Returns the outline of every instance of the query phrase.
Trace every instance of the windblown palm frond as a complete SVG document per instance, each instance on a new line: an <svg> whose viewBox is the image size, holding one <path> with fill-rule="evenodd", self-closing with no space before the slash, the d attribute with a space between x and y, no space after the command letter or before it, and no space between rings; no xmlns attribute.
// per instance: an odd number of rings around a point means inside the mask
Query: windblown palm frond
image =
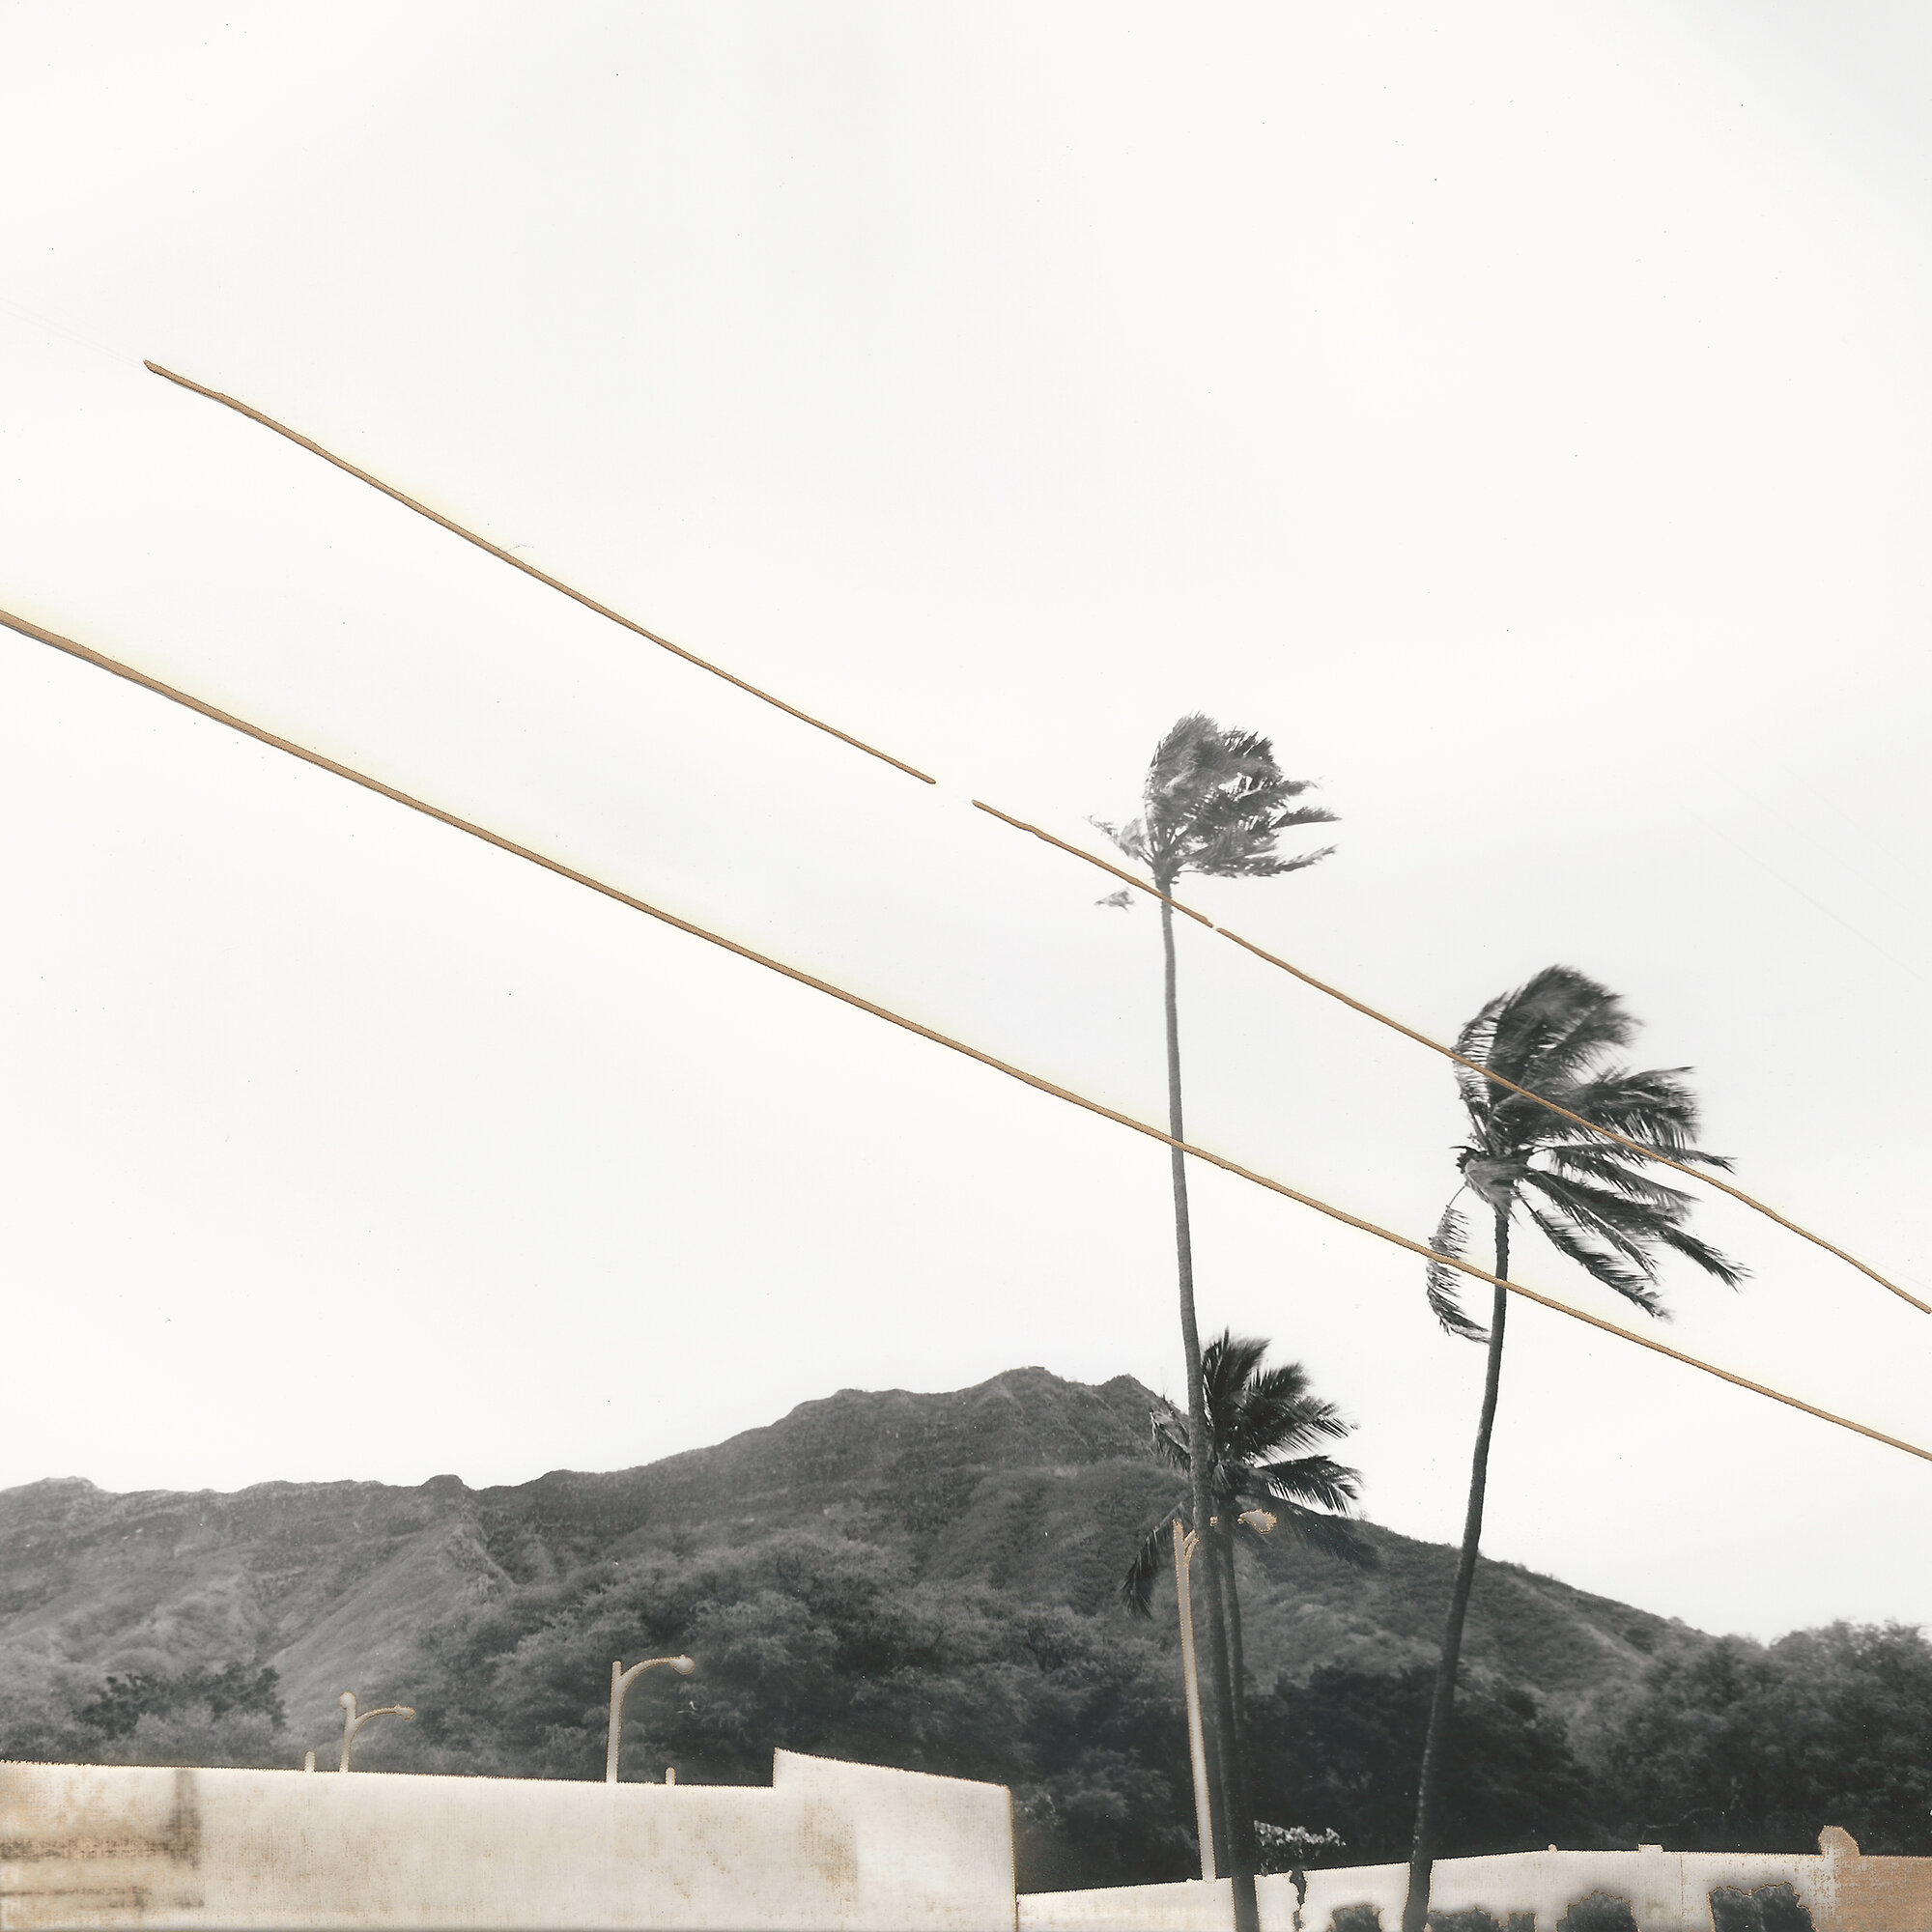
<svg viewBox="0 0 1932 1932"><path fill-rule="evenodd" d="M1171 1405L1165 1405L1162 1408L1151 1412L1150 1418L1151 1445L1157 1459L1176 1468L1185 1470L1190 1464L1186 1417Z"/></svg>
<svg viewBox="0 0 1932 1932"><path fill-rule="evenodd" d="M1204 1390L1210 1405L1210 1413L1218 1409L1232 1424L1248 1397L1250 1386L1266 1350L1267 1343L1255 1337L1235 1337L1228 1329L1206 1345L1203 1353Z"/></svg>
<svg viewBox="0 0 1932 1932"><path fill-rule="evenodd" d="M1359 1472L1321 1453L1300 1457L1280 1459L1254 1466L1251 1483L1240 1493L1241 1498L1252 1495L1291 1509L1307 1506L1345 1515L1356 1506L1359 1495Z"/></svg>
<svg viewBox="0 0 1932 1932"><path fill-rule="evenodd" d="M1136 818L1120 825L1095 817L1090 817L1089 822L1105 836L1127 857L1148 864L1150 857L1144 820Z"/></svg>
<svg viewBox="0 0 1932 1932"><path fill-rule="evenodd" d="M1486 1065L1520 1085L1545 1093L1550 1083L1572 1080L1606 1050L1629 1043L1636 1026L1616 996L1574 969L1558 965L1544 969L1502 1003Z"/></svg>
<svg viewBox="0 0 1932 1932"><path fill-rule="evenodd" d="M1242 1512L1264 1508L1275 1519L1275 1536L1285 1533L1295 1544L1362 1571L1378 1568L1380 1559L1377 1550L1345 1513L1356 1504L1357 1473L1322 1458L1309 1458L1303 1463L1326 1466L1275 1465L1282 1473L1278 1482L1264 1482L1226 1498L1227 1520L1237 1539L1265 1559L1278 1553L1270 1535L1238 1520ZM1172 1524L1179 1520L1185 1527L1189 1514L1184 1494L1180 1494L1143 1531L1120 1588L1121 1600L1131 1615L1146 1618L1151 1615L1153 1592L1161 1575L1172 1567Z"/></svg>
<svg viewBox="0 0 1932 1932"><path fill-rule="evenodd" d="M1342 1517L1299 1507L1276 1508L1278 1522L1297 1544L1363 1572L1378 1568L1380 1560L1375 1547L1364 1538L1354 1523ZM1265 1548L1266 1539L1255 1539Z"/></svg>
<svg viewBox="0 0 1932 1932"><path fill-rule="evenodd" d="M1132 1560L1120 1587L1121 1598L1129 1614L1144 1619L1151 1616L1152 1594L1161 1570L1172 1561L1171 1523L1175 1519L1175 1512L1168 1512L1156 1523L1145 1530L1138 1544Z"/></svg>
<svg viewBox="0 0 1932 1932"><path fill-rule="evenodd" d="M1659 1230L1658 1239L1727 1286L1736 1289L1747 1277L1747 1271L1730 1261L1700 1238L1680 1226L1674 1219Z"/></svg>
<svg viewBox="0 0 1932 1932"><path fill-rule="evenodd" d="M1207 1344L1201 1354L1210 1460L1208 1484L1211 1513L1244 1540L1262 1543L1261 1533L1237 1521L1243 1511L1266 1508L1297 1542L1358 1566L1374 1564L1374 1550L1343 1520L1357 1504L1360 1474L1323 1453L1293 1454L1316 1440L1342 1438L1351 1428L1332 1403L1314 1395L1306 1370L1298 1362L1264 1367L1267 1343L1226 1331ZM1154 1580L1171 1559L1171 1521L1191 1520L1184 1493L1145 1532L1121 1589L1131 1612L1148 1615ZM1186 1417L1172 1404L1163 1403L1150 1413L1150 1441L1153 1454L1169 1467L1184 1473L1191 1468Z"/></svg>
<svg viewBox="0 0 1932 1932"><path fill-rule="evenodd" d="M1690 1145L1698 1115L1697 1105L1681 1076L1690 1072L1686 1067L1631 1072L1613 1069L1574 1089L1572 1111L1683 1162L1729 1171L1734 1164L1729 1158L1709 1153Z"/></svg>
<svg viewBox="0 0 1932 1932"><path fill-rule="evenodd" d="M1456 1040L1456 1053L1479 1066L1491 1065L1497 1022L1507 1003L1507 994L1489 1001L1460 1032ZM1485 1121L1495 1102L1503 1093L1479 1073L1459 1065L1454 1071L1461 1099L1473 1120Z"/></svg>
<svg viewBox="0 0 1932 1932"><path fill-rule="evenodd" d="M1425 1269L1426 1293L1430 1309L1447 1334L1463 1339L1487 1342L1489 1330L1466 1314L1460 1299L1461 1284L1466 1278L1440 1261L1430 1261ZM1428 1243L1437 1256L1461 1260L1466 1252L1466 1224L1451 1199Z"/></svg>
<svg viewBox="0 0 1932 1932"><path fill-rule="evenodd" d="M1634 1200L1672 1213L1689 1211L1695 1199L1689 1193L1651 1178L1629 1152L1593 1138L1582 1144L1553 1143L1547 1149L1550 1171L1566 1178L1605 1184Z"/></svg>
<svg viewBox="0 0 1932 1932"><path fill-rule="evenodd" d="M1662 1239L1671 1221L1671 1213L1613 1190L1566 1178L1549 1169L1527 1169L1523 1183L1543 1193L1573 1219L1595 1230L1635 1263L1649 1270L1654 1266L1649 1257L1650 1244Z"/></svg>
<svg viewBox="0 0 1932 1932"><path fill-rule="evenodd" d="M1464 1070L1458 1080L1473 1137L1458 1153L1466 1181L1506 1220L1518 1203L1553 1245L1604 1286L1655 1316L1663 1312L1657 1280L1659 1251L1675 1252L1730 1286L1743 1279L1743 1271L1683 1227L1693 1198L1649 1173L1644 1153L1605 1140L1525 1096L1501 1091ZM1459 1050L1577 1114L1671 1158L1727 1168L1729 1162L1693 1146L1699 1111L1682 1067L1633 1071L1606 1059L1632 1039L1636 1026L1615 995L1573 968L1554 966L1484 1007L1459 1037ZM1462 1312L1452 1269L1433 1261L1425 1272L1430 1307L1450 1333L1479 1333ZM1465 1232L1452 1209L1431 1243L1438 1254L1460 1259Z"/></svg>
<svg viewBox="0 0 1932 1932"><path fill-rule="evenodd" d="M1662 1315L1663 1309L1655 1281L1645 1266L1633 1264L1598 1231L1559 1211L1533 1202L1525 1204L1529 1218L1561 1254L1585 1269L1596 1281L1650 1314Z"/></svg>
<svg viewBox="0 0 1932 1932"><path fill-rule="evenodd" d="M1290 1364L1259 1374L1250 1386L1242 1406L1243 1435L1257 1443L1269 1443L1279 1450L1299 1449L1319 1438L1338 1439L1349 1434L1351 1427L1333 1404L1314 1396L1308 1389L1306 1372L1297 1364Z"/></svg>
<svg viewBox="0 0 1932 1932"><path fill-rule="evenodd" d="M1276 761L1270 740L1258 734L1221 726L1199 713L1179 719L1159 743L1144 782L1142 815L1120 825L1098 819L1090 820L1127 856L1149 867L1158 890L1168 894L1184 871L1223 877L1265 877L1299 870L1325 857L1332 848L1296 855L1280 855L1275 842L1285 831L1335 819L1326 809L1295 803L1313 781L1285 777Z"/></svg>

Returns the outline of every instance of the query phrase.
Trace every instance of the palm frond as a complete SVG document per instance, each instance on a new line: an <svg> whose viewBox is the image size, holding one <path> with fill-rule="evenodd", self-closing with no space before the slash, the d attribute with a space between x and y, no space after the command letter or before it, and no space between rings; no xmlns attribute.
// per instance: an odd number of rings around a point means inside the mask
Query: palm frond
<svg viewBox="0 0 1932 1932"><path fill-rule="evenodd" d="M1286 1453L1320 1438L1341 1438L1351 1428L1333 1404L1308 1393L1306 1372L1297 1364L1288 1364L1258 1375L1245 1392L1232 1435L1235 1452L1240 1461L1258 1462Z"/></svg>
<svg viewBox="0 0 1932 1932"><path fill-rule="evenodd" d="M1285 1531L1296 1544L1364 1571L1379 1568L1380 1558L1376 1549L1347 1519L1295 1505L1276 1503L1277 1532Z"/></svg>
<svg viewBox="0 0 1932 1932"><path fill-rule="evenodd" d="M1339 1514L1349 1514L1359 1500L1360 1472L1325 1455L1318 1454L1259 1464L1251 1471L1249 1480L1258 1491L1279 1504L1315 1506Z"/></svg>
<svg viewBox="0 0 1932 1932"><path fill-rule="evenodd" d="M1641 1269L1630 1267L1615 1249L1590 1230L1579 1227L1559 1210L1530 1199L1524 1203L1532 1220L1556 1249L1583 1268L1596 1280L1652 1315L1661 1316L1664 1313L1655 1285Z"/></svg>
<svg viewBox="0 0 1932 1932"><path fill-rule="evenodd" d="M1593 1140L1579 1144L1558 1144L1546 1150L1551 1170L1571 1179L1604 1183L1632 1199L1674 1216L1686 1212L1694 1205L1694 1196L1653 1179L1638 1166L1639 1158L1619 1148Z"/></svg>
<svg viewBox="0 0 1932 1932"><path fill-rule="evenodd" d="M1461 1281L1465 1278L1437 1259L1426 1264L1425 1281L1428 1304L1445 1332L1459 1338L1487 1343L1490 1331L1466 1314L1460 1300ZM1429 1243L1435 1255L1451 1259L1463 1259L1468 1235L1463 1217L1456 1210L1454 1196L1441 1216Z"/></svg>
<svg viewBox="0 0 1932 1932"><path fill-rule="evenodd" d="M1311 1400L1309 1373L1300 1362L1285 1362L1258 1370L1251 1378L1246 1393L1248 1405L1277 1405L1288 1406Z"/></svg>
<svg viewBox="0 0 1932 1932"><path fill-rule="evenodd" d="M1264 1367L1265 1341L1223 1330L1201 1350L1210 1459L1207 1479L1213 1516L1232 1525L1246 1508L1261 1506L1295 1516L1297 1533L1316 1546L1353 1561L1355 1553L1345 1535L1319 1526L1323 1512L1347 1517L1359 1499L1360 1473L1323 1453L1288 1454L1313 1438L1344 1436L1350 1427L1332 1404L1313 1394L1305 1367L1295 1362ZM1150 1411L1150 1448L1170 1468L1190 1469L1187 1419L1175 1405L1164 1401ZM1144 1615L1156 1571L1168 1559L1165 1548L1154 1548L1152 1530L1144 1536L1122 1593L1132 1610ZM1188 1516L1184 1497L1163 1520Z"/></svg>
<svg viewBox="0 0 1932 1932"><path fill-rule="evenodd" d="M1487 1065L1523 1086L1542 1092L1551 1083L1573 1076L1606 1049L1625 1044L1634 1034L1635 1024L1615 994L1572 967L1556 965L1545 968L1505 998Z"/></svg>
<svg viewBox="0 0 1932 1932"><path fill-rule="evenodd" d="M1170 1525L1175 1519L1171 1513L1144 1531L1120 1588L1121 1599L1130 1615L1146 1619L1151 1615L1152 1594L1162 1569L1170 1565L1172 1558L1172 1539Z"/></svg>
<svg viewBox="0 0 1932 1932"><path fill-rule="evenodd" d="M1663 1239L1674 1221L1674 1214L1624 1194L1545 1169L1531 1169L1525 1176L1525 1184L1538 1188L1569 1214L1602 1231L1629 1252L1633 1260L1642 1260L1647 1245Z"/></svg>
<svg viewBox="0 0 1932 1932"><path fill-rule="evenodd" d="M1268 1344L1258 1337L1235 1337L1231 1330L1224 1329L1220 1335L1209 1340L1202 1351L1203 1384L1210 1414L1230 1412L1236 1392L1256 1375Z"/></svg>
<svg viewBox="0 0 1932 1932"><path fill-rule="evenodd" d="M1145 821L1137 817L1120 825L1095 817L1090 817L1088 822L1104 835L1123 855L1142 863L1148 863L1150 858Z"/></svg>
<svg viewBox="0 0 1932 1932"><path fill-rule="evenodd" d="M1663 1312L1657 1285L1657 1250L1672 1250L1733 1286L1745 1271L1683 1227L1695 1199L1651 1172L1649 1155L1728 1170L1731 1161L1694 1147L1699 1108L1682 1067L1634 1071L1612 1059L1634 1037L1637 1025L1615 994L1572 967L1547 967L1513 991L1488 1003L1458 1036L1463 1055L1530 1092L1501 1092L1476 1074L1458 1069L1459 1092L1476 1130L1474 1143L1458 1152L1466 1184L1504 1206L1520 1193L1534 1223L1561 1253L1613 1292L1656 1316ZM1446 1267L1433 1261L1429 1271L1432 1306L1451 1332L1461 1332L1443 1311L1461 1316ZM1440 1255L1463 1236L1445 1217L1444 1237L1431 1243ZM1608 1145L1580 1122L1617 1134L1634 1146ZM1567 1120L1543 1101L1565 1108L1580 1120Z"/></svg>
<svg viewBox="0 0 1932 1932"><path fill-rule="evenodd" d="M1261 856L1237 849L1205 853L1192 859L1185 869L1210 876L1236 878L1278 877L1305 869L1335 854L1337 846L1327 845L1303 854L1289 856L1271 854Z"/></svg>
<svg viewBox="0 0 1932 1932"><path fill-rule="evenodd" d="M1115 909L1127 909L1132 905L1136 895L1131 889L1124 887L1094 901L1096 907Z"/></svg>
<svg viewBox="0 0 1932 1932"><path fill-rule="evenodd" d="M1523 1151L1573 1141L1604 1146L1600 1137L1555 1109L1564 1108L1571 1114L1577 1113L1577 1084L1564 1075L1541 1079L1533 1090L1520 1093L1498 1089L1491 1094L1490 1144Z"/></svg>
<svg viewBox="0 0 1932 1932"><path fill-rule="evenodd" d="M1159 741L1145 779L1144 795L1151 808L1189 794L1200 793L1238 776L1230 764L1226 735L1210 718L1198 713L1183 715Z"/></svg>
<svg viewBox="0 0 1932 1932"><path fill-rule="evenodd" d="M1238 1456L1236 1440L1240 1431L1240 1413L1247 1380L1255 1374L1267 1346L1264 1341L1249 1337L1237 1338L1226 1329L1207 1344L1202 1352L1202 1377L1210 1461L1208 1476L1208 1488L1218 1492L1227 1488L1229 1464Z"/></svg>
<svg viewBox="0 0 1932 1932"><path fill-rule="evenodd" d="M1150 1412L1151 1446L1156 1458L1172 1467L1185 1471L1191 1464L1187 1419L1170 1404Z"/></svg>
<svg viewBox="0 0 1932 1932"><path fill-rule="evenodd" d="M1728 1171L1734 1165L1729 1158L1705 1152L1691 1145L1699 1115L1695 1099L1682 1076L1691 1069L1680 1067L1634 1072L1619 1068L1607 1069L1575 1088L1574 1109L1585 1118L1675 1159Z"/></svg>
<svg viewBox="0 0 1932 1932"><path fill-rule="evenodd" d="M1295 806L1292 801L1309 788L1311 781L1289 780L1276 771L1271 777L1241 776L1201 794L1191 815L1193 836L1209 841L1226 832L1264 827L1277 832L1304 823L1333 822L1335 814L1319 806Z"/></svg>
<svg viewBox="0 0 1932 1932"><path fill-rule="evenodd" d="M1554 1016L1548 1028L1522 1043L1525 1050L1512 1077L1534 1093L1549 1093L1552 1088L1567 1085L1606 1052L1623 1045L1634 1036L1635 1025L1614 994L1599 986L1587 994L1578 991L1578 1006L1570 1013Z"/></svg>
<svg viewBox="0 0 1932 1932"><path fill-rule="evenodd" d="M1661 1237L1666 1244L1728 1287L1735 1289L1748 1276L1748 1270L1726 1257L1674 1222Z"/></svg>
<svg viewBox="0 0 1932 1932"><path fill-rule="evenodd" d="M1634 1270L1645 1286L1637 1292L1599 1268L1597 1278L1655 1313L1661 1306L1654 1293L1657 1275L1656 1244L1665 1239L1672 1223L1653 1210L1610 1193L1584 1187L1543 1171L1528 1176L1528 1184L1546 1197L1548 1206L1579 1240L1596 1244L1599 1251L1618 1258L1613 1270Z"/></svg>
<svg viewBox="0 0 1932 1932"><path fill-rule="evenodd" d="M1482 1067L1489 1065L1493 1044L1496 1025L1508 996L1491 999L1458 1034L1455 1050L1464 1059ZM1464 1066L1458 1065L1454 1073L1463 1105L1480 1129L1501 1093L1491 1082Z"/></svg>
<svg viewBox="0 0 1932 1932"><path fill-rule="evenodd" d="M1222 727L1202 714L1191 714L1178 721L1157 748L1144 785L1141 845L1163 890L1184 870L1228 877L1270 876L1306 867L1326 853L1281 857L1274 848L1281 833L1307 824L1332 822L1333 812L1293 802L1310 787L1310 781L1290 779L1279 770L1270 741L1259 734Z"/></svg>

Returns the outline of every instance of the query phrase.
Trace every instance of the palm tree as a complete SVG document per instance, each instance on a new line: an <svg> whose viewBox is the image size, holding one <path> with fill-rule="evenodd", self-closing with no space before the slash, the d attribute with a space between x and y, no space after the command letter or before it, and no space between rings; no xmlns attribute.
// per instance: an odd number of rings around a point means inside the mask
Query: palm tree
<svg viewBox="0 0 1932 1932"><path fill-rule="evenodd" d="M1466 1190L1491 1211L1496 1278L1509 1276L1511 1221L1519 1208L1558 1252L1648 1314L1663 1313L1657 1278L1660 1251L1676 1252L1730 1287L1744 1278L1742 1270L1684 1228L1692 1197L1656 1180L1643 1156L1598 1136L1531 1100L1460 1067L1456 1076L1472 1135L1456 1152L1463 1182L1445 1209L1430 1245L1441 1256L1462 1259L1467 1231L1456 1205ZM1728 1169L1730 1162L1692 1146L1698 1108L1680 1068L1633 1072L1606 1058L1633 1038L1637 1026L1617 996L1570 967L1552 966L1484 1007L1458 1037L1460 1054L1587 1120L1677 1160ZM1456 1271L1438 1261L1426 1270L1430 1308L1450 1334L1487 1343L1488 1355L1465 1521L1425 1743L1403 1932L1423 1932L1429 1905L1435 1807L1448 1749L1460 1650L1478 1551L1507 1312L1507 1292L1496 1287L1487 1331L1462 1310Z"/></svg>
<svg viewBox="0 0 1932 1932"><path fill-rule="evenodd" d="M1246 1765L1245 1666L1234 1548L1243 1536L1259 1547L1264 1532L1245 1517L1264 1509L1298 1542L1360 1567L1373 1567L1376 1553L1346 1521L1357 1497L1359 1475L1311 1445L1347 1435L1350 1427L1331 1403L1312 1395L1306 1371L1297 1362L1263 1369L1267 1343L1224 1332L1203 1350L1202 1364L1209 1440L1208 1489L1211 1513L1200 1546L1220 1574L1229 1650L1235 1723L1233 1757L1239 1773ZM1130 1614L1149 1617L1155 1579L1173 1553L1167 1526L1178 1512L1188 1519L1187 1499L1179 1497L1144 1534L1121 1589ZM1192 1474L1185 1419L1168 1404L1150 1415L1153 1452L1171 1467Z"/></svg>
<svg viewBox="0 0 1932 1932"><path fill-rule="evenodd" d="M1161 920L1170 1133L1176 1142L1183 1139L1176 964L1171 895L1178 879L1189 872L1224 878L1272 877L1311 866L1333 848L1284 858L1275 852L1283 831L1334 818L1326 810L1294 805L1311 781L1287 779L1276 764L1270 741L1193 714L1179 719L1159 743L1145 779L1140 816L1122 826L1094 821L1128 857L1146 866L1162 899ZM1185 1159L1176 1148L1170 1151L1181 1325L1187 1383L1190 1475L1195 1520L1205 1523L1211 1514L1206 1486L1210 1459L1195 1304ZM1230 1857L1237 1927L1252 1932L1257 1923L1246 1813L1228 1808L1234 1770L1224 1747L1221 1753L1222 1813L1234 1820ZM1210 1613L1209 1686L1222 1738L1234 1736L1232 1694L1217 1568L1207 1571Z"/></svg>

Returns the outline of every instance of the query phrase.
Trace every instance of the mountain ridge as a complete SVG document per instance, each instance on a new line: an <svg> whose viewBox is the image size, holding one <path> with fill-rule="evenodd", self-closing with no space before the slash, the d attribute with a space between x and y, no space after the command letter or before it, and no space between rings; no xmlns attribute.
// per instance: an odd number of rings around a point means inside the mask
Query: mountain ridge
<svg viewBox="0 0 1932 1932"><path fill-rule="evenodd" d="M82 1478L51 1478L0 1492L0 1660L95 1680L234 1664L275 1668L296 1728L326 1726L339 1690L407 1700L409 1661L423 1635L453 1614L523 1586L557 1584L585 1566L661 1548L689 1552L806 1528L890 1549L919 1577L1105 1616L1136 1536L1178 1488L1145 1449L1152 1393L1129 1376L1087 1385L1028 1366L956 1392L841 1389L721 1441L616 1471L552 1470L526 1483L472 1488L448 1473L417 1485L272 1480L231 1492L105 1491ZM1386 1669L1432 1660L1455 1552L1369 1523L1363 1530L1381 1561L1369 1577L1290 1548L1249 1566L1242 1592L1249 1660L1259 1682L1338 1662ZM1709 1640L1682 1624L1507 1563L1484 1561L1466 1649L1473 1671L1504 1668L1555 1705L1573 1708L1638 1672L1662 1644Z"/></svg>

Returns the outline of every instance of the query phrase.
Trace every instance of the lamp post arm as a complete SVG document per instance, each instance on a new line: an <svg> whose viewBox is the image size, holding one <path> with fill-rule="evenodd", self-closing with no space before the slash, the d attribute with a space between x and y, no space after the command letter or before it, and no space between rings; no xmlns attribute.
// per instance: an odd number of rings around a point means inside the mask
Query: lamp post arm
<svg viewBox="0 0 1932 1932"><path fill-rule="evenodd" d="M375 1718L396 1714L406 1720L413 1720L415 1714L413 1708L401 1706L382 1707L357 1715L355 1692L346 1690L337 1700L344 1713L344 1734L339 1769L343 1773L350 1772L353 1744L361 1727Z"/></svg>
<svg viewBox="0 0 1932 1932"><path fill-rule="evenodd" d="M613 1785L619 1781L618 1775L624 1695L631 1682L641 1673L659 1665L668 1665L679 1674L689 1676L696 1668L695 1661L686 1656L648 1659L625 1670L618 1659L612 1662L607 1757L606 1781Z"/></svg>

